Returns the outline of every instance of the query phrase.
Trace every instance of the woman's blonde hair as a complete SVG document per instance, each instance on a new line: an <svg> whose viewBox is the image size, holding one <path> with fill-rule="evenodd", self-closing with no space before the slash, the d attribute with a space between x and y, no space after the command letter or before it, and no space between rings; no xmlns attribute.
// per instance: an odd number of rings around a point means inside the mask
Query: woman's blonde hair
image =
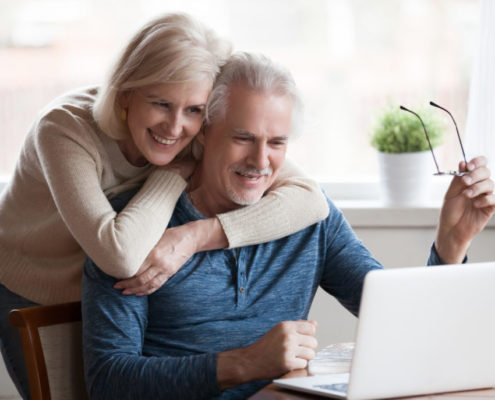
<svg viewBox="0 0 495 400"><path fill-rule="evenodd" d="M154 84L188 82L209 80L213 83L217 74L231 52L231 46L229 42L220 38L211 30L198 21L185 14L169 14L152 21L143 27L132 39L118 59L107 81L101 88L97 99L93 107L93 115L101 130L111 137L117 140L126 138L128 134L127 124L122 120L121 115L122 110L118 102L118 96L124 92Z"/></svg>

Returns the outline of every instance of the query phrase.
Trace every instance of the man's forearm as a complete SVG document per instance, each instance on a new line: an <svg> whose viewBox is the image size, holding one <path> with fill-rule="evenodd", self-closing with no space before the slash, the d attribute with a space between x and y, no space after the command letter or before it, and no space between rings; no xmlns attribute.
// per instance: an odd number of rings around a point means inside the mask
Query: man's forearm
<svg viewBox="0 0 495 400"><path fill-rule="evenodd" d="M449 264L458 264L462 263L466 255L472 241L456 241L455 238L451 238L445 234L441 234L439 229L435 242L435 248L437 253L444 263Z"/></svg>
<svg viewBox="0 0 495 400"><path fill-rule="evenodd" d="M242 361L242 351L239 349L223 352L218 354L217 361L217 378L219 387L222 391L239 385L245 382L243 380L244 369L239 362Z"/></svg>
<svg viewBox="0 0 495 400"><path fill-rule="evenodd" d="M216 378L217 354L197 354L185 356L143 356L143 348L145 328L148 323L148 296L124 296L114 289L115 280L102 272L89 258L85 264L83 277L82 296L84 363L87 388L91 399L114 399L125 400L150 398L155 399L192 399L218 396L220 393Z"/></svg>
<svg viewBox="0 0 495 400"><path fill-rule="evenodd" d="M251 381L263 379L267 379L269 377L259 375L261 368L253 367L253 359L249 354L248 348L239 348L219 353L217 357L217 379L220 390L226 390L233 387L238 386Z"/></svg>
<svg viewBox="0 0 495 400"><path fill-rule="evenodd" d="M282 321L271 328L268 332L255 342L246 347L220 353L217 357L217 377L219 388L223 390L252 381L272 379L294 369L305 368L310 359L314 358L317 342L314 336L317 325L316 321L297 320L295 321Z"/></svg>
<svg viewBox="0 0 495 400"><path fill-rule="evenodd" d="M125 400L150 398L157 399L195 399L215 397L220 394L215 377L216 359L216 354L205 354L182 357L149 357L125 354L100 357L98 362L93 363L94 368L87 370L87 379L88 389L91 399L116 399Z"/></svg>

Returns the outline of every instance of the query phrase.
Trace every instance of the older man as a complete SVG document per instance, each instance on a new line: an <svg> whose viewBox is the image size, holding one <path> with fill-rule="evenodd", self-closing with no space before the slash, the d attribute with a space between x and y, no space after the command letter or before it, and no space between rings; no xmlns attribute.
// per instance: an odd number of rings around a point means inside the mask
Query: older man
<svg viewBox="0 0 495 400"><path fill-rule="evenodd" d="M90 260L86 263L83 284L83 308L85 367L89 392L93 399L145 399L246 398L273 378L295 368L303 368L314 355L316 323L306 319L318 285L335 297L351 312L358 313L365 273L382 267L355 236L339 210L329 202L331 212L325 220L283 239L259 245L196 254L164 285L150 296L123 296L114 288L115 280L101 272ZM297 124L300 106L293 81L288 74L265 58L246 54L238 54L231 59L222 71L209 101L207 126L198 139L203 145L202 159L186 191L178 201L170 227L256 203L272 184L284 160L289 137ZM455 178L446 196L436 242L431 251L429 264L461 262L472 238L483 228L495 209L492 183L483 158L479 158L461 167L470 171L464 178ZM122 208L133 194L119 197L115 208Z"/></svg>

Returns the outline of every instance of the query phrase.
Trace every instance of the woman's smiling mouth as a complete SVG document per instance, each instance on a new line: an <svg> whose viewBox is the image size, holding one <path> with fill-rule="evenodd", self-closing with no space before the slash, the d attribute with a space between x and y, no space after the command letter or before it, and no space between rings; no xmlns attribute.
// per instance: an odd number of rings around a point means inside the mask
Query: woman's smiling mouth
<svg viewBox="0 0 495 400"><path fill-rule="evenodd" d="M156 135L149 129L148 128L148 132L154 140L161 144L166 145L171 145L176 143L177 141L177 139L166 139Z"/></svg>

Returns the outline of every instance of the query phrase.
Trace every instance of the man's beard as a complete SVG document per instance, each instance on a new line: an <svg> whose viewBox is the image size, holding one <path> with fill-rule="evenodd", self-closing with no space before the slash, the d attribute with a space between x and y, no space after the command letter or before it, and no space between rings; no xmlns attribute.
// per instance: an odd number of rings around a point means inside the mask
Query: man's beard
<svg viewBox="0 0 495 400"><path fill-rule="evenodd" d="M254 198L253 198L236 193L232 188L228 187L226 188L229 199L234 203L238 205L244 206L248 206L254 204L260 200L264 193L265 192L261 193ZM230 169L235 173L239 173L243 175L258 175L270 177L273 172L270 167L260 170L251 167L237 166Z"/></svg>

